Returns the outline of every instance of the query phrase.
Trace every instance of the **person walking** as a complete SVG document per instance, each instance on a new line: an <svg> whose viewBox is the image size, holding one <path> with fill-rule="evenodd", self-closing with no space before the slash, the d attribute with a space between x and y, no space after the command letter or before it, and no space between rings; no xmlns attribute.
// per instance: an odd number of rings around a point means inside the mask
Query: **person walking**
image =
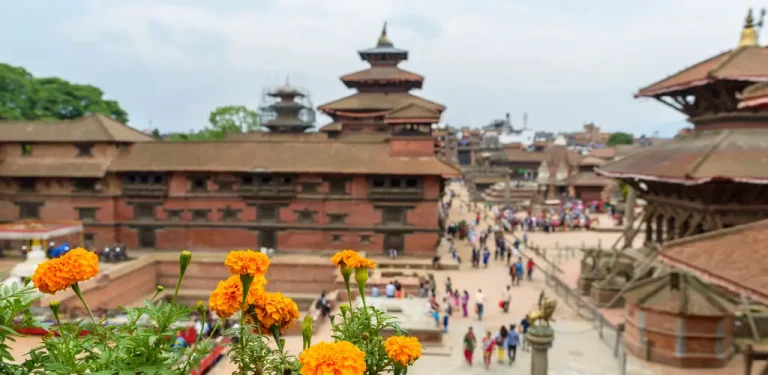
<svg viewBox="0 0 768 375"><path fill-rule="evenodd" d="M507 285L506 290L502 293L503 311L504 313L508 313L511 302L512 297L511 292L511 286Z"/></svg>
<svg viewBox="0 0 768 375"><path fill-rule="evenodd" d="M486 246L483 250L483 255L482 253L483 259L484 268L487 268L490 256L490 253L488 248Z"/></svg>
<svg viewBox="0 0 768 375"><path fill-rule="evenodd" d="M532 274L534 267L534 262L532 258L529 258L527 262L526 269L527 267L527 276L529 281L532 281Z"/></svg>
<svg viewBox="0 0 768 375"><path fill-rule="evenodd" d="M461 299L461 304L463 315L464 318L468 317L468 311L469 295L467 290L464 290L463 295Z"/></svg>
<svg viewBox="0 0 768 375"><path fill-rule="evenodd" d="M454 307L458 310L460 305L460 293L458 289L455 289L452 295Z"/></svg>
<svg viewBox="0 0 768 375"><path fill-rule="evenodd" d="M485 296L482 292L482 289L478 289L478 293L477 291L475 298L476 304L476 311L478 318L479 322L480 321L482 320L482 316L484 312L484 307L486 300Z"/></svg>
<svg viewBox="0 0 768 375"><path fill-rule="evenodd" d="M443 331L444 333L448 333L448 328L449 318L452 313L452 307L450 303L449 302L447 297L446 296L443 300Z"/></svg>
<svg viewBox="0 0 768 375"><path fill-rule="evenodd" d="M491 335L491 331L487 331L485 336L482 341L483 347L483 359L485 368L488 369L491 363L491 359L495 342Z"/></svg>
<svg viewBox="0 0 768 375"><path fill-rule="evenodd" d="M445 283L446 293L448 295L450 295L453 289L452 286L452 282L450 276L448 276Z"/></svg>
<svg viewBox="0 0 768 375"><path fill-rule="evenodd" d="M516 281L518 277L516 264L512 264L509 269L509 272L511 280L511 285L516 285Z"/></svg>
<svg viewBox="0 0 768 375"><path fill-rule="evenodd" d="M467 332L464 336L463 342L464 348L464 355L465 359L469 366L472 366L473 354L477 341L475 336L473 332L473 328L469 327Z"/></svg>
<svg viewBox="0 0 768 375"><path fill-rule="evenodd" d="M498 363L503 364L507 353L505 349L506 347L506 343L508 335L508 330L503 324L500 329L495 338L495 343L497 350L498 359Z"/></svg>
<svg viewBox="0 0 768 375"><path fill-rule="evenodd" d="M505 344L506 344L508 354L509 358L509 363L510 365L515 361L516 357L516 351L520 340L520 336L516 329L514 324L511 324L508 333Z"/></svg>
<svg viewBox="0 0 768 375"><path fill-rule="evenodd" d="M522 336L520 339L522 343L522 350L525 351L530 351L530 348L527 341L526 335L528 330L530 326L530 323L526 314L522 320L521 320L520 324L520 328L522 332Z"/></svg>
<svg viewBox="0 0 768 375"><path fill-rule="evenodd" d="M515 263L517 276L516 279L516 285L518 285L519 287L520 281L524 276L524 269L521 257L516 264Z"/></svg>

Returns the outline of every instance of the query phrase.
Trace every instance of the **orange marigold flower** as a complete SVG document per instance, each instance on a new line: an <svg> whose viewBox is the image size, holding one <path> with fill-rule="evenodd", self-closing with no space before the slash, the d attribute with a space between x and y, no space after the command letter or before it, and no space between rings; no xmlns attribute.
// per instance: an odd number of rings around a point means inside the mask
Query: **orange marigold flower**
<svg viewBox="0 0 768 375"><path fill-rule="evenodd" d="M32 281L34 284L41 292L49 294L54 294L59 291L67 289L72 285L72 281L66 271L62 266L60 259L50 259L38 265L32 277Z"/></svg>
<svg viewBox="0 0 768 375"><path fill-rule="evenodd" d="M46 261L38 265L32 278L34 284L42 293L54 294L59 291L67 289L78 282L85 281L97 275L99 271L98 262L98 256L91 252L81 248L76 248L68 252L60 258L52 259Z"/></svg>
<svg viewBox="0 0 768 375"><path fill-rule="evenodd" d="M80 282L85 281L97 275L99 270L98 256L92 252L82 248L76 248L69 251L60 258L61 261L64 267L70 273L70 277L76 282Z"/></svg>
<svg viewBox="0 0 768 375"><path fill-rule="evenodd" d="M386 352L389 358L394 362L403 366L408 366L414 363L421 355L422 347L417 338L416 337L396 336L391 336L385 341L384 346Z"/></svg>
<svg viewBox="0 0 768 375"><path fill-rule="evenodd" d="M373 261L369 259L363 257L359 257L358 259L351 261L351 264L346 265L351 268L357 268L355 269L362 268L375 269L377 264Z"/></svg>
<svg viewBox="0 0 768 375"><path fill-rule="evenodd" d="M350 268L355 268L350 265L353 264L357 264L362 257L356 251L352 250L342 250L331 257L331 261L335 267L344 266Z"/></svg>
<svg viewBox="0 0 768 375"><path fill-rule="evenodd" d="M282 333L295 322L298 320L300 315L299 310L295 302L281 293L262 293L253 305L253 309L257 319L261 325L262 332L267 332L271 326L276 325L280 326L280 332Z"/></svg>
<svg viewBox="0 0 768 375"><path fill-rule="evenodd" d="M236 275L264 275L266 272L270 264L269 258L263 253L250 250L236 250L229 253L224 263L229 269L231 274Z"/></svg>
<svg viewBox="0 0 768 375"><path fill-rule="evenodd" d="M219 318L229 318L236 312L240 310L243 296L243 291L242 284L238 275L232 275L226 280L220 282L209 298L209 305L212 311L216 313ZM254 304L259 296L264 292L264 286L267 280L262 276L256 276L253 281L250 287L246 302L247 305Z"/></svg>
<svg viewBox="0 0 768 375"><path fill-rule="evenodd" d="M343 341L332 343L321 342L310 347L299 354L299 362L301 365L300 375L363 375L366 369L365 354L361 350L349 342Z"/></svg>

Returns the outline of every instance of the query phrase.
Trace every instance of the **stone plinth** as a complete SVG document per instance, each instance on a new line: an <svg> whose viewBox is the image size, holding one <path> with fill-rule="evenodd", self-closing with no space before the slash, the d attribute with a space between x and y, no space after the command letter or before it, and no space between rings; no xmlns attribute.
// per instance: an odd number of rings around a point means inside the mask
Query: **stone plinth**
<svg viewBox="0 0 768 375"><path fill-rule="evenodd" d="M548 375L548 351L552 346L554 338L554 331L549 326L534 326L529 329L526 338L531 347L531 375Z"/></svg>
<svg viewBox="0 0 768 375"><path fill-rule="evenodd" d="M595 303L598 307L602 307L606 306L609 302L613 300L616 295L621 291L622 287L613 283L595 282L592 286L590 292L590 297ZM623 306L624 302L624 298L620 298L617 302L617 307Z"/></svg>
<svg viewBox="0 0 768 375"><path fill-rule="evenodd" d="M407 331L409 336L417 337L420 342L438 344L442 343L443 333L441 329L437 327L433 318L424 313L425 306L429 302L424 298L415 298L393 299L382 297L366 297L367 306L373 306L396 318L400 326L403 330ZM394 334L393 330L384 329L381 333L383 337L388 337ZM362 306L362 302L359 298L357 301L358 306Z"/></svg>

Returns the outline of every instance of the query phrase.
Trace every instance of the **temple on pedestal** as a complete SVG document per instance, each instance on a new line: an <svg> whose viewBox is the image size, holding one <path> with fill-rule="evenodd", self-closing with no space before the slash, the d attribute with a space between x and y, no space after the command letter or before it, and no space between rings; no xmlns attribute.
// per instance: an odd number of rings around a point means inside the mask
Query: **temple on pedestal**
<svg viewBox="0 0 768 375"><path fill-rule="evenodd" d="M424 77L397 67L400 63L408 59L408 51L394 47L387 34L386 23L375 47L358 51L361 59L369 63L370 68L342 76L341 80L349 88L357 90L355 94L322 105L317 108L334 120L319 130L333 136L342 132L357 131L412 135L431 135L431 126L439 122L444 106L411 94L409 90L422 88Z"/></svg>

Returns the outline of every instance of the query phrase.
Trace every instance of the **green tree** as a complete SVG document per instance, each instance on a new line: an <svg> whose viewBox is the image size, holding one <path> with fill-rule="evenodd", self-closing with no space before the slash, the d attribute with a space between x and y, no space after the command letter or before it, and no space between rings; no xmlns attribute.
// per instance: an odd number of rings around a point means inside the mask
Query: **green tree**
<svg viewBox="0 0 768 375"><path fill-rule="evenodd" d="M617 132L611 134L607 143L608 146L612 146L626 144L630 145L634 143L634 137L632 134L623 132Z"/></svg>
<svg viewBox="0 0 768 375"><path fill-rule="evenodd" d="M123 123L128 123L128 114L116 101L103 99L103 90L90 85L74 84L62 79L54 77L44 78L36 78L24 69L0 63L0 119L9 120L55 120L72 119L96 113L101 113Z"/></svg>
<svg viewBox="0 0 768 375"><path fill-rule="evenodd" d="M217 140L224 139L228 134L255 131L259 130L259 117L257 112L244 106L224 106L214 109L210 114L209 119L210 125L198 132L173 134L170 138L177 141L198 141Z"/></svg>

